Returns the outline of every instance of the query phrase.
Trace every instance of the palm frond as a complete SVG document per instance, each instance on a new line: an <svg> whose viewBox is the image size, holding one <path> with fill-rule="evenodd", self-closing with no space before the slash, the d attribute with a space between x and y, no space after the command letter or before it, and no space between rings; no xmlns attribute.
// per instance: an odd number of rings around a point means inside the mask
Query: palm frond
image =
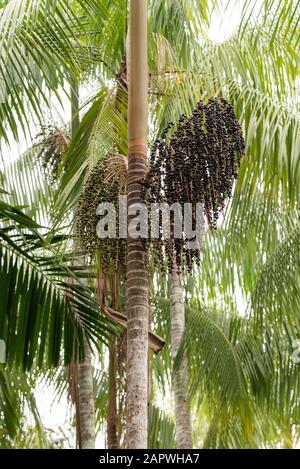
<svg viewBox="0 0 300 469"><path fill-rule="evenodd" d="M22 156L12 163L4 168L2 172L2 183L6 188L10 195L6 197L6 201L11 203L16 206L23 206L23 213L25 213L35 220L40 224L47 224L49 221L49 208L52 204L54 195L55 187L47 180L45 176L38 158L39 150L39 146L35 146L25 152Z"/></svg>
<svg viewBox="0 0 300 469"><path fill-rule="evenodd" d="M0 49L1 53L0 70L0 113L1 119L0 134L8 143L9 139L8 129L12 132L14 139L18 141L22 129L24 133L31 132L30 121L37 120L42 125L43 104L50 108L49 97L53 92L59 100L61 100L60 94L71 77L83 74L87 65L94 60L93 51L81 42L85 32L84 23L96 12L102 22L108 12L102 2L76 0L72 5L66 0L51 2L46 0L30 1L13 0L0 10Z"/></svg>
<svg viewBox="0 0 300 469"><path fill-rule="evenodd" d="M175 424L173 420L164 412L153 404L150 404L148 411L148 426L149 430L148 437L148 447L152 449L172 449L176 447L175 438Z"/></svg>
<svg viewBox="0 0 300 469"><path fill-rule="evenodd" d="M63 350L65 364L76 358L82 358L82 335L84 330L90 340L94 340L95 336L106 341L115 328L107 318L102 317L99 313L97 302L93 297L92 292L78 281L71 264L74 259L74 253L70 256L59 256L51 254L51 243L55 243L62 238L53 236L49 239L37 232L38 225L19 210L2 202L0 216L2 220L10 221L11 225L0 229L1 244L0 249L1 307L0 334L2 339L6 342L7 354L7 362L30 370L34 362L41 366L46 362L51 366L59 364ZM80 265L75 268L80 272ZM44 256L42 248L47 252Z"/></svg>
<svg viewBox="0 0 300 469"><path fill-rule="evenodd" d="M98 160L109 154L114 154L118 152L124 155L127 155L127 125L125 119L127 112L127 92L118 90L118 107L116 107L116 88L110 88L103 86L93 100L92 104L84 116L71 143L66 152L62 164L62 172L64 167L68 168L62 175L60 185L56 195L54 208L56 218L60 219L64 213L65 214L76 206L84 183L90 172Z"/></svg>

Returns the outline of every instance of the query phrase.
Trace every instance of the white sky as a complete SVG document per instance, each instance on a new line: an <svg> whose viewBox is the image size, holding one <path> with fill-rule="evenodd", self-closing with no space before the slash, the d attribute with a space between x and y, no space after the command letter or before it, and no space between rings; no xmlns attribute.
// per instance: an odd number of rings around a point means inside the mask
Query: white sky
<svg viewBox="0 0 300 469"><path fill-rule="evenodd" d="M222 2L224 3L223 9L221 8L220 12L214 11L211 17L210 25L208 31L208 38L213 41L217 43L221 43L228 39L239 25L242 7L241 2L234 0L228 2L236 5L232 8L226 8L227 1Z"/></svg>

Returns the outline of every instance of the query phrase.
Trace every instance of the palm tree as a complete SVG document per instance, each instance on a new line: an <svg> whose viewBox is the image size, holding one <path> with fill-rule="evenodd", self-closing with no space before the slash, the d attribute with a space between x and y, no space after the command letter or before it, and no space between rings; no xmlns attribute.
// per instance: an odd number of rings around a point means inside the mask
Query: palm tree
<svg viewBox="0 0 300 469"><path fill-rule="evenodd" d="M147 124L148 85L147 36L147 0L130 0L129 73L128 141L128 169L127 186L128 224L129 236L127 242L127 268L126 301L127 323L127 373L126 432L127 448L147 448L147 435L148 421L147 417L148 389L148 311L149 307L148 294L148 288L147 251L142 243L142 239L130 234L130 226L134 221L138 205L143 202L142 193L142 184L147 172Z"/></svg>

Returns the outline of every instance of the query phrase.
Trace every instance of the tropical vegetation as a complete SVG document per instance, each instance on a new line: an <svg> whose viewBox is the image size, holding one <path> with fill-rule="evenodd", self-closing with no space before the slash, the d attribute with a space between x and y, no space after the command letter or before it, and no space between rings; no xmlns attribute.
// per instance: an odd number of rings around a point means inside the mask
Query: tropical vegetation
<svg viewBox="0 0 300 469"><path fill-rule="evenodd" d="M299 212L300 180L300 63L300 8L298 0L231 0L147 0L148 25L148 145L149 149L170 121L177 122L182 113L189 115L201 99L205 102L212 96L226 99L233 106L245 136L246 150L233 190L214 231L204 224L200 264L179 278L160 271L149 254L147 303L149 350L143 376L148 376L147 398L148 420L144 434L149 448L263 448L293 448L299 444L300 420L300 385L297 349L300 330L300 216ZM5 0L0 2L0 339L5 345L5 363L0 363L0 448L132 447L132 438L126 437L126 399L130 385L126 361L129 320L126 315L125 263L113 262L121 248L117 242L112 249L105 243L87 254L75 225L85 188L90 186L91 207L103 189L109 195L126 193L126 179L131 170L128 166L128 146L129 32L129 10L134 0ZM68 423L61 428L50 428L39 409L39 397L45 386L51 390L54 403L69 401ZM233 15L237 16L236 28L220 41L212 40L209 29L223 15L226 22ZM88 186L100 160L109 161L106 177ZM180 322L180 340L174 342L175 314ZM63 109L64 117L59 119L57 109Z"/></svg>

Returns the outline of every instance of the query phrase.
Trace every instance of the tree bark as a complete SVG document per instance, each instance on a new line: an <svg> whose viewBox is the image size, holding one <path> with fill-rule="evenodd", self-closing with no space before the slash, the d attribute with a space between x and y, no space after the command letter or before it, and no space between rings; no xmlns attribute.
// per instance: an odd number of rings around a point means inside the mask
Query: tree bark
<svg viewBox="0 0 300 469"><path fill-rule="evenodd" d="M130 449L147 448L148 408L147 404L148 394L148 256L146 247L140 238L136 239L130 235L130 230L128 234L127 253L126 308L127 312L127 385L126 420L126 447ZM147 171L147 112L148 90L147 43L147 0L130 0L129 74L129 97L128 130L129 143L128 148L128 181L127 185L128 203L128 213L134 204L142 202L142 183ZM128 228L135 215L128 215Z"/></svg>
<svg viewBox="0 0 300 469"><path fill-rule="evenodd" d="M109 349L109 375L108 396L107 419L107 445L108 449L119 449L119 438L118 429L119 423L118 419L117 398L117 390L116 375L117 371L116 360L116 343L114 340Z"/></svg>
<svg viewBox="0 0 300 469"><path fill-rule="evenodd" d="M178 368L174 373L173 380L173 388L175 403L176 435L176 445L177 449L188 449L192 448L192 435L191 418L188 399L188 367L187 358L184 356ZM173 271L170 275L170 312L171 334L171 346L172 358L175 360L184 331L185 325L184 292L182 275L177 272L175 267Z"/></svg>
<svg viewBox="0 0 300 469"><path fill-rule="evenodd" d="M93 377L91 355L91 351L86 337L84 337L84 361L79 364L79 406L80 428L80 437L81 449L95 449L95 431L94 422L95 414L93 384Z"/></svg>
<svg viewBox="0 0 300 469"><path fill-rule="evenodd" d="M107 443L108 449L119 449L120 445L118 412L117 399L117 373L118 369L117 362L117 342L114 337L109 348L109 367L108 374L109 378L108 389L107 423ZM119 277L116 273L110 280L110 284L112 295L112 305L114 309L119 309L119 290L120 286L119 281Z"/></svg>

